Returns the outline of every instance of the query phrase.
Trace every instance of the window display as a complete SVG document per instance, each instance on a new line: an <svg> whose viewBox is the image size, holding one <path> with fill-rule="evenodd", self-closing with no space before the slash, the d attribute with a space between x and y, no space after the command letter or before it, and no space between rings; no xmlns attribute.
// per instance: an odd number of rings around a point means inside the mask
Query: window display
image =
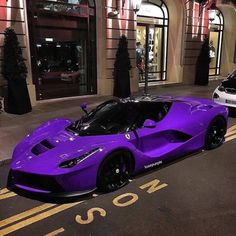
<svg viewBox="0 0 236 236"><path fill-rule="evenodd" d="M209 37L209 41L210 59L211 59L209 67L209 75L211 76L218 75L220 74L221 54L222 49L223 33L223 16L219 11L219 13L215 18L213 21L209 21L210 30Z"/></svg>
<svg viewBox="0 0 236 236"><path fill-rule="evenodd" d="M84 73L86 70L86 57L85 50L86 52L85 43L81 42L82 43L76 42L50 42L52 43L46 42L48 43L37 44L38 55L38 59L37 63L40 75L40 84L48 85L56 81L57 83L70 82L74 84L84 81L86 81L86 74Z"/></svg>
<svg viewBox="0 0 236 236"><path fill-rule="evenodd" d="M167 79L166 78L167 48L168 15L166 8L163 2L159 1L159 6L151 3L143 3L138 13L137 21L136 38L136 65L139 71L139 82L143 84L145 80L144 76L145 72L145 61L147 57L148 63L148 81L153 82ZM147 28L149 33L148 38L149 42L148 51L147 53L145 45L147 34L146 36ZM146 58L146 54L148 55Z"/></svg>
<svg viewBox="0 0 236 236"><path fill-rule="evenodd" d="M95 94L97 89L96 74L96 57L89 57L86 55L96 55L96 33L96 19L94 15L95 10L92 1L83 0L77 1L73 0L65 1L35 1L31 0L28 5L29 25L29 34L32 58L32 67L33 80L36 86L36 94L38 100L53 98L91 94Z"/></svg>

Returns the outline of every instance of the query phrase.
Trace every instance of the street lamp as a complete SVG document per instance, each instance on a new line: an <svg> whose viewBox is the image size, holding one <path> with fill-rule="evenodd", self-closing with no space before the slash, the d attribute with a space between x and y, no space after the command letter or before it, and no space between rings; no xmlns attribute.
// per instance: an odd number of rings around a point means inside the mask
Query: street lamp
<svg viewBox="0 0 236 236"><path fill-rule="evenodd" d="M217 13L218 11L218 9L217 9L215 1L213 2L212 3L208 9L209 20L212 21L214 21Z"/></svg>
<svg viewBox="0 0 236 236"><path fill-rule="evenodd" d="M141 7L142 0L133 0L133 9L136 14L140 9Z"/></svg>

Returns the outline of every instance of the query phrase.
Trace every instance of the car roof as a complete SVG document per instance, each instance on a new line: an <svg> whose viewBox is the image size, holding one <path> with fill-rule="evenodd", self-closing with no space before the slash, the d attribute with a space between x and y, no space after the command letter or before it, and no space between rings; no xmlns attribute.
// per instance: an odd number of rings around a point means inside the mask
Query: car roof
<svg viewBox="0 0 236 236"><path fill-rule="evenodd" d="M120 102L124 103L131 102L135 102L133 103L138 102L171 102L173 101L173 97L169 96L164 96L150 95L146 96L144 95L142 96L132 97L121 99L119 99Z"/></svg>

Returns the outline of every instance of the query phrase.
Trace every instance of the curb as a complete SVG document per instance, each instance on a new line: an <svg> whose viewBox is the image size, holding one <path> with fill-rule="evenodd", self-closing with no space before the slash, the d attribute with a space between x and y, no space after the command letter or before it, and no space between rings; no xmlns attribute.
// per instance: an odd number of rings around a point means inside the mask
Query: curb
<svg viewBox="0 0 236 236"><path fill-rule="evenodd" d="M0 167L1 167L10 163L11 161L11 159L3 159L5 160L0 160Z"/></svg>

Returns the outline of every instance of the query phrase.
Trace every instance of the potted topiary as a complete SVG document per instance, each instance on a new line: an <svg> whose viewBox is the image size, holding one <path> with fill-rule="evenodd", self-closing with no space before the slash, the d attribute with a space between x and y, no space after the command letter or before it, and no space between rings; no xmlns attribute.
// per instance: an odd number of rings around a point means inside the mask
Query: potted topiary
<svg viewBox="0 0 236 236"><path fill-rule="evenodd" d="M4 108L6 112L14 114L22 114L30 112L32 109L30 100L26 81L27 73L27 68L25 62L25 60L22 55L22 50L19 44L17 36L13 28L7 28L4 33L5 36L3 48L3 55L2 72L3 76L7 81L7 94L4 99L5 100L4 104Z"/></svg>
<svg viewBox="0 0 236 236"><path fill-rule="evenodd" d="M120 98L125 98L130 96L130 77L129 70L132 68L129 56L128 47L128 41L125 35L122 35L119 41L118 49L116 55L116 59L114 65L114 74L113 72L114 78L114 91L113 95Z"/></svg>

